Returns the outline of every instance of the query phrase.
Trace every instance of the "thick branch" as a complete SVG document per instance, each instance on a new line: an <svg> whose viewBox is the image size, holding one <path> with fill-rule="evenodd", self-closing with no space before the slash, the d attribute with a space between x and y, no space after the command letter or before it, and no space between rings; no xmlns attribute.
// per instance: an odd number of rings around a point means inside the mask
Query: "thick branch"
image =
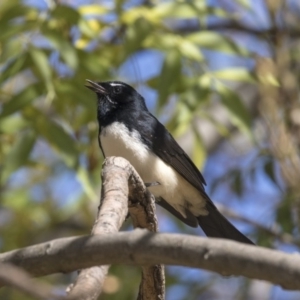
<svg viewBox="0 0 300 300"><path fill-rule="evenodd" d="M128 213L128 198L130 198L130 213L135 227L146 228L154 232L157 230L157 222L155 214L155 207L154 200L137 173L129 163L125 159L118 157L108 157L103 164L102 177L102 188L101 199L98 213L91 235L105 235L118 232ZM100 295L109 266L94 266L87 269L81 270L76 282L68 288L68 294L67 299L94 300ZM162 266L157 265L153 266L142 266L142 278L139 295L139 299L150 300L164 299L164 275Z"/></svg>
<svg viewBox="0 0 300 300"><path fill-rule="evenodd" d="M189 235L150 233L143 230L136 230L132 232L125 232L99 237L93 236L59 239L22 249L0 254L0 261L12 263L30 271L35 277L60 272L70 272L78 269L90 267L94 265L103 265L120 263L140 265L151 265L160 263L171 265L178 265L204 269L226 275L240 275L257 279L266 280L287 289L300 289L300 257L298 253L288 254L273 250L243 244L227 240L198 237Z"/></svg>
<svg viewBox="0 0 300 300"><path fill-rule="evenodd" d="M127 161L116 158L116 164L113 159L105 161L102 173L102 183L101 198L97 217L92 230L91 235L104 235L118 232L126 217L128 212L127 198L128 192L128 179L129 175L126 166L128 165ZM81 299L90 300L97 299L101 292L109 266L105 265L106 266L94 266L88 269L81 270L74 284L70 285L67 290L68 294L67 299Z"/></svg>
<svg viewBox="0 0 300 300"><path fill-rule="evenodd" d="M158 232L158 225L155 213L155 201L154 197L145 187L140 177L132 176L130 182L130 198L129 211L135 228L145 228L152 232ZM142 266L142 278L139 289L138 300L160 300L165 299L165 281L164 270L163 266L159 264Z"/></svg>

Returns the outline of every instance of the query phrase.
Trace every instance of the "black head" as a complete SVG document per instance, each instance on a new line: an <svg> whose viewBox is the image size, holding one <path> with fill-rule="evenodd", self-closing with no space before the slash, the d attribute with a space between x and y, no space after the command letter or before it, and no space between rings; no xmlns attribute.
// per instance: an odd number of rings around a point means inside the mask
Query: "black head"
<svg viewBox="0 0 300 300"><path fill-rule="evenodd" d="M96 93L98 102L98 119L100 123L104 123L107 118L112 119L117 119L121 115L125 113L130 114L136 112L140 110L147 110L144 99L134 88L127 84L123 82L118 81L96 82L90 81L92 80L87 80L89 84L85 86L90 89Z"/></svg>

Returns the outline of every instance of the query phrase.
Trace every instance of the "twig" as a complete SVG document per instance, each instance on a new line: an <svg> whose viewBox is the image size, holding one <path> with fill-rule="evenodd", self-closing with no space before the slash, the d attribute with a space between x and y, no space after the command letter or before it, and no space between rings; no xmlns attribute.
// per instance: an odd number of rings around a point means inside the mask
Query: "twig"
<svg viewBox="0 0 300 300"><path fill-rule="evenodd" d="M219 204L217 204L218 209L221 213L230 218L234 219L247 223L272 236L279 239L281 242L286 243L293 244L298 246L300 245L300 241L299 240L294 238L291 234L285 232L281 232L279 229L273 228L269 228L257 222L239 214L233 210L229 209L223 205Z"/></svg>
<svg viewBox="0 0 300 300"><path fill-rule="evenodd" d="M274 37L279 32L288 36L292 38L299 38L300 34L299 28L294 27L284 28L280 28L280 26L267 28L255 28L233 21L227 21L223 22L218 22L213 24L209 24L205 26L201 26L201 24L197 23L188 24L180 25L182 24L176 25L173 24L169 27L175 32L183 34L187 33L198 32L202 30L209 31L218 31L218 30L223 32L230 31L242 32L248 34L255 35L259 37Z"/></svg>

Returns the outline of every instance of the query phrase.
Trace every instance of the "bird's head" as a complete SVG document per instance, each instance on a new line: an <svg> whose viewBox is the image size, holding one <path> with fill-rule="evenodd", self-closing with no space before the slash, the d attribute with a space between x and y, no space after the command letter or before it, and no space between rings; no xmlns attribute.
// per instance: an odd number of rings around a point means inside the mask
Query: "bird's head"
<svg viewBox="0 0 300 300"><path fill-rule="evenodd" d="M147 110L144 99L134 88L124 82L118 81L96 82L89 80L86 81L90 84L85 86L90 89L96 93L98 102L98 118L105 118L113 115L117 115L125 111L127 112L138 110Z"/></svg>

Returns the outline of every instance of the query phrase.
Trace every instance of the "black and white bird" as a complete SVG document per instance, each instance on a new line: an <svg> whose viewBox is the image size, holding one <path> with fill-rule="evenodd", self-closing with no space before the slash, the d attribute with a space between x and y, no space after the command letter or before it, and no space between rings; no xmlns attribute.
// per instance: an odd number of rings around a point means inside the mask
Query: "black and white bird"
<svg viewBox="0 0 300 300"><path fill-rule="evenodd" d="M86 86L97 94L97 115L99 126L99 144L104 157L113 156L119 156L128 160L140 175L144 182L150 183L155 182L160 183L149 187L150 192L155 196L157 203L163 207L189 226L194 227L200 226L207 236L230 239L249 244L254 244L250 240L234 227L218 210L204 190L205 181L202 175L192 161L167 130L147 109L144 98L131 86L123 82L118 81L98 82L87 80L90 84Z"/></svg>

